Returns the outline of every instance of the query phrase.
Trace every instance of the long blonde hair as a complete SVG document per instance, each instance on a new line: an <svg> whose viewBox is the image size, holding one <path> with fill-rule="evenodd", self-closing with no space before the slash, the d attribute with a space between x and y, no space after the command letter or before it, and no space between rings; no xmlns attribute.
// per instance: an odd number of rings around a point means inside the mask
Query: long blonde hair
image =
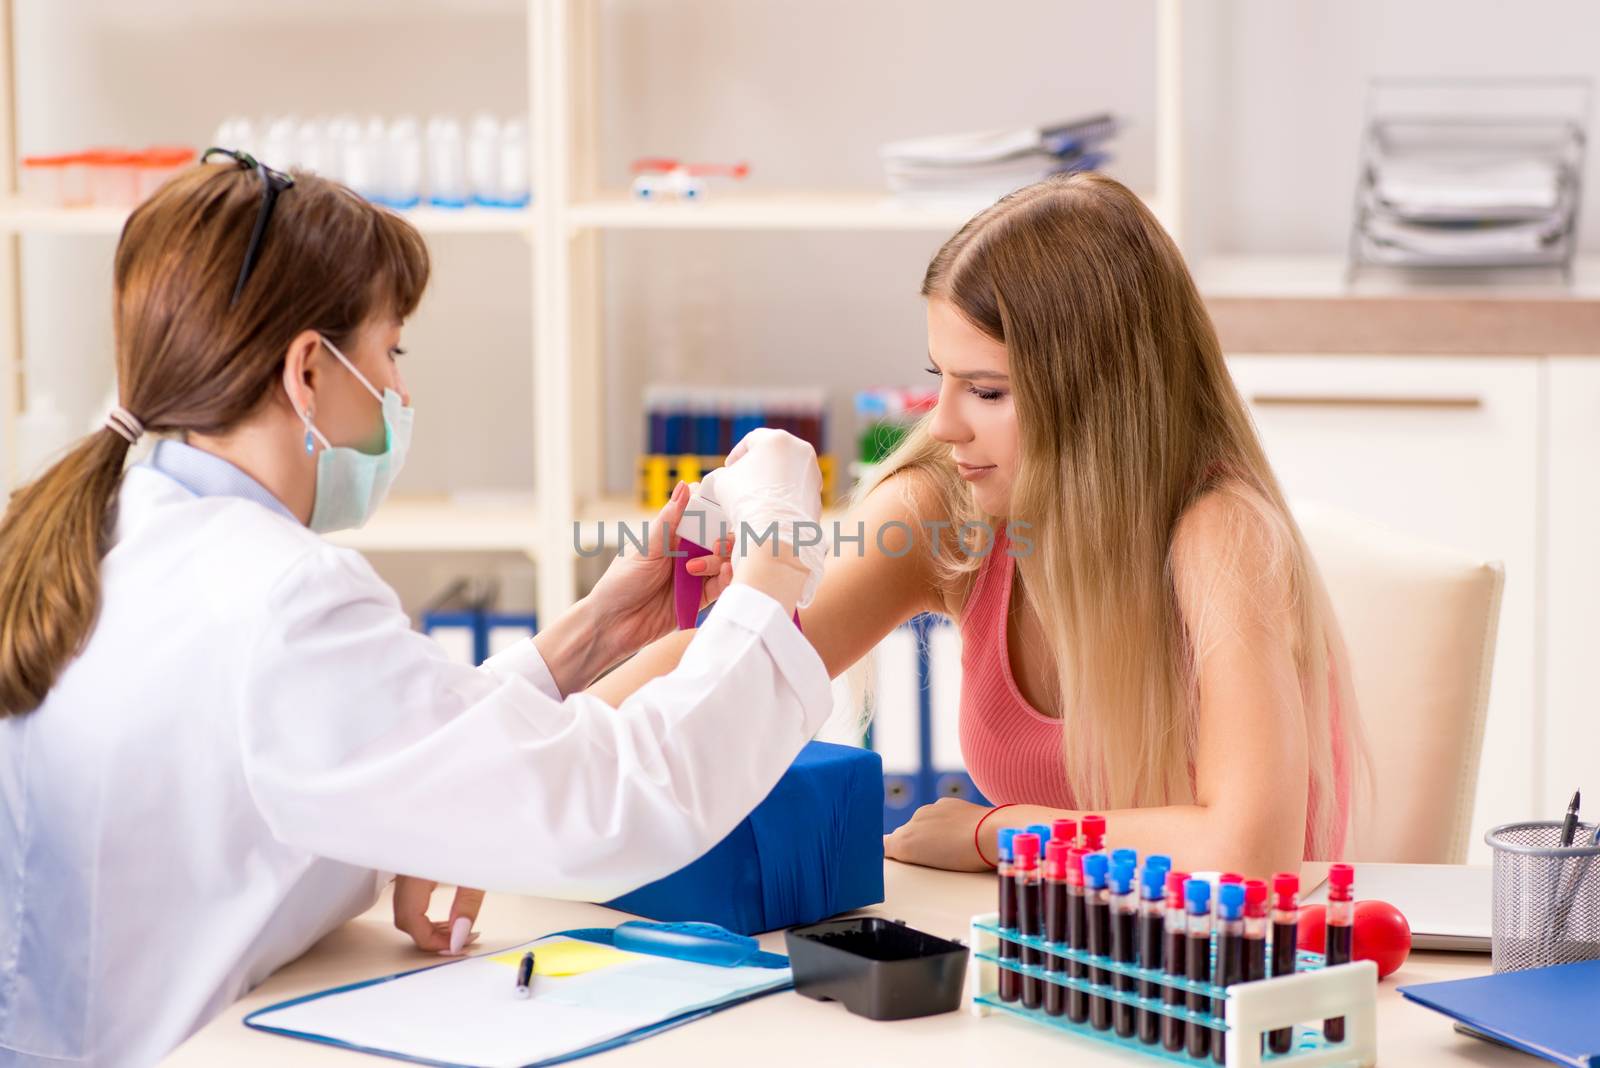
<svg viewBox="0 0 1600 1068"><path fill-rule="evenodd" d="M1292 629L1308 742L1313 856L1323 856L1341 836L1334 733L1349 761L1359 754L1356 713L1338 630L1326 593L1224 362L1215 331L1181 255L1158 221L1128 189L1104 175L1083 174L1051 179L1017 191L970 220L935 255L924 279L923 296L950 301L973 325L1007 347L1020 443L1020 461L1007 518L983 515L925 418L883 465L862 495L902 469L922 472L957 530L965 523L1026 525L1032 549L1015 560L1031 605L1055 656L1058 707L1072 729L1062 730L1064 771L1080 807L1116 809L1192 801L1197 691L1195 669L1213 636L1206 620L1182 619L1171 556L1179 520L1202 495L1218 491L1228 496L1222 511L1240 530L1227 544L1268 548L1269 574L1244 575L1237 559L1223 560L1219 572L1260 590L1287 591L1286 601L1263 606ZM935 561L950 588L969 591L982 555L939 552ZM1335 691L1341 708L1337 723L1329 713Z"/></svg>

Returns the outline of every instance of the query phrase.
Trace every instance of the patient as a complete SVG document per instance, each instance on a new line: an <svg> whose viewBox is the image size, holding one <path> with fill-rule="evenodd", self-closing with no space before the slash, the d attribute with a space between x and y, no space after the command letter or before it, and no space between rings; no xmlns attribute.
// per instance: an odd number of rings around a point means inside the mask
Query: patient
<svg viewBox="0 0 1600 1068"><path fill-rule="evenodd" d="M1089 811L1106 812L1114 844L1173 855L1176 866L1262 874L1341 854L1362 747L1344 647L1329 599L1229 375L1202 300L1172 240L1136 196L1111 178L1079 173L1020 189L971 220L938 251L925 275L930 373L939 379L938 403L858 493L840 531L852 540L839 542L815 601L800 613L803 629L835 676L863 657L892 629L922 612L941 613L958 623L963 646L960 739L969 775L998 810L948 798L924 807L884 841L889 858L946 869L982 870L996 859L996 830ZM595 687L611 702L672 667L690 635L680 632L647 649Z"/></svg>

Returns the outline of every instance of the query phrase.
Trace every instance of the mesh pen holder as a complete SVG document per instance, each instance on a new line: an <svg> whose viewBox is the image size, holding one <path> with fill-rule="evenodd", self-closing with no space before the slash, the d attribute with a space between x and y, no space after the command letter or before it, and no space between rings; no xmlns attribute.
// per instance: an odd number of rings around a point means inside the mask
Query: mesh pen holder
<svg viewBox="0 0 1600 1068"><path fill-rule="evenodd" d="M1600 845L1595 844L1595 824L1580 825L1571 847L1560 846L1561 821L1534 821L1495 826L1484 837L1493 850L1492 961L1497 973L1600 958Z"/></svg>
<svg viewBox="0 0 1600 1068"><path fill-rule="evenodd" d="M1001 969L1185 1021L1186 1025L1230 1032L1225 1064L1229 1068L1255 1068L1261 1064L1300 1068L1328 1065L1376 1065L1376 966L1368 960L1327 968L1321 954L1299 953L1296 974L1222 987L1132 965L999 926L997 912L973 917L971 925L972 963L967 972L972 1014L982 1016L999 1011L1168 1063L1215 1066L1211 1056L1196 1057L1097 1028L998 997L998 973ZM999 956L1002 941L1091 967L1084 978ZM1170 989L1211 997L1222 1013L1206 1013L1164 1003L1160 991ZM1154 997L1117 989L1113 984L1093 982L1094 970L1155 984L1158 989ZM1337 1044L1326 1041L1318 1028L1299 1025L1304 1021L1340 1016L1346 1018L1346 1040ZM1263 1051L1260 1035L1285 1027L1295 1028L1290 1051L1280 1054Z"/></svg>

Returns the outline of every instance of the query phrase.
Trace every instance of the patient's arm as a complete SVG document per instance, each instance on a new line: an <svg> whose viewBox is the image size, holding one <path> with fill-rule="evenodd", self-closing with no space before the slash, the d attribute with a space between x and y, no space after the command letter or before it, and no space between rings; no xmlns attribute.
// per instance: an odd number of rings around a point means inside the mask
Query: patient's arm
<svg viewBox="0 0 1600 1068"><path fill-rule="evenodd" d="M853 538L860 524L865 533L860 545L847 541L830 560L814 602L800 612L802 629L818 652L831 676L839 675L867 653L897 625L925 611L953 614L960 596L938 587L930 539L934 536L923 524L924 519L946 521L947 517L934 515L936 496L914 471L903 471L881 484L840 522L841 533ZM589 691L614 705L652 679L675 668L694 631L681 631L660 638L594 684ZM954 551L948 529L940 528L945 540L941 552ZM824 524L831 549L834 532L830 524Z"/></svg>

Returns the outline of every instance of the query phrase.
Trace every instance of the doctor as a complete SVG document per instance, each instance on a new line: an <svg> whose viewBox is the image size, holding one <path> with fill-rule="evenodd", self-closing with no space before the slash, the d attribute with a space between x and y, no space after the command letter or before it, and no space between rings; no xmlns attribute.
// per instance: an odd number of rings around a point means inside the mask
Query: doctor
<svg viewBox="0 0 1600 1068"><path fill-rule="evenodd" d="M240 153L180 175L130 215L114 255L114 317L119 405L104 425L13 498L0 526L0 1065L144 1065L156 1060L235 998L373 902L387 871L528 894L603 901L675 870L714 845L763 798L831 709L829 680L817 655L788 619L821 571L820 548L796 546L796 525L818 518L820 481L811 447L775 430L752 433L721 472L717 495L735 523L777 527L783 551L742 559L731 576L711 557L720 599L678 668L614 708L581 692L600 672L672 627L670 563L659 533L648 552L616 562L588 597L530 641L475 669L447 661L436 644L413 631L395 596L357 553L331 546L318 535L365 522L404 462L413 412L397 366L401 323L416 307L429 273L425 245L411 225L322 178L273 172ZM167 435L147 462L122 471L130 445L148 431ZM418 911L400 919L425 946L440 938ZM675 522L687 498L682 486L660 518Z"/></svg>

